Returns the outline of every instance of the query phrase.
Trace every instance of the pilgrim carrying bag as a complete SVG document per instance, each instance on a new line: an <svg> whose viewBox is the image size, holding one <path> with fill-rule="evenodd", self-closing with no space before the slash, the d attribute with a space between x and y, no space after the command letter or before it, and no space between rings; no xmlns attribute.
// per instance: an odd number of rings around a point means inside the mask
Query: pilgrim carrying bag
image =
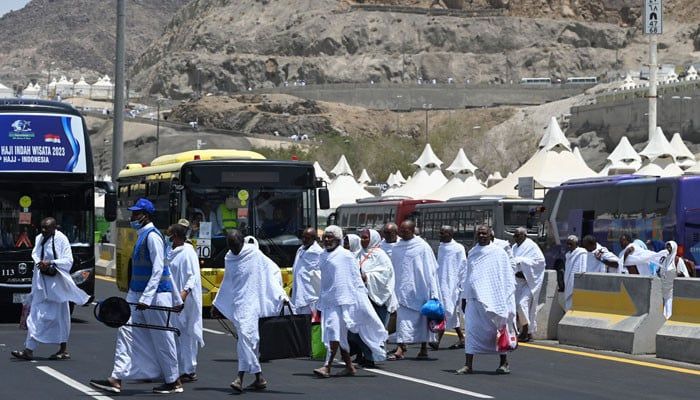
<svg viewBox="0 0 700 400"><path fill-rule="evenodd" d="M284 315L284 305L279 316L260 318L258 322L259 336L260 361L264 361L280 359L308 357L311 352L311 319L309 314L292 314L291 306L287 302L286 306L289 310L289 315Z"/></svg>

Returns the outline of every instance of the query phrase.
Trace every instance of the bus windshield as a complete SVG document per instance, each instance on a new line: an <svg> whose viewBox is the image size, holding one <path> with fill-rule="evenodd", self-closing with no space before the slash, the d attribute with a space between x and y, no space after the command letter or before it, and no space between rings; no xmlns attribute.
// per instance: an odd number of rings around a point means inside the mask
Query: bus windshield
<svg viewBox="0 0 700 400"><path fill-rule="evenodd" d="M34 245L34 241L39 232L41 219L52 215L57 221L58 229L67 236L72 246L89 247L91 242L92 230L92 201L93 191L92 186L86 186L64 185L51 183L51 191L46 190L48 183L44 185L36 185L5 183L0 191L0 245L3 250L18 251L27 250L31 251Z"/></svg>

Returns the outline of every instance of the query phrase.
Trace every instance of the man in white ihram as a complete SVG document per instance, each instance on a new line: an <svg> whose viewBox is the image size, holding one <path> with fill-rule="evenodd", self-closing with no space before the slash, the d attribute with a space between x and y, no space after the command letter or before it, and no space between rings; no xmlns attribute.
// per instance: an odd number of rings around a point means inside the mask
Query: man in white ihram
<svg viewBox="0 0 700 400"><path fill-rule="evenodd" d="M427 318L421 314L421 308L428 300L439 297L439 289L437 281L437 262L430 246L422 239L415 236L415 223L410 220L406 220L401 223L399 230L400 241L393 247L392 261L395 271L395 294L399 305L397 310L396 327L396 333L397 349L389 356L389 360L397 360L405 358L406 343L421 343L421 348L417 356L418 360L428 358L427 343L430 339L430 335Z"/></svg>
<svg viewBox="0 0 700 400"><path fill-rule="evenodd" d="M166 264L170 267L174 282L179 291L184 305L183 309L175 319L181 335L177 338L178 360L181 383L192 382L198 379L196 372L198 349L204 346L202 315L202 288L198 254L192 245L186 241L188 227L180 223L172 225L169 229L172 240L172 248L166 260Z"/></svg>
<svg viewBox="0 0 700 400"><path fill-rule="evenodd" d="M167 326L167 311L148 310L149 306L171 307L182 305L182 300L172 279L169 267L164 264L164 239L161 233L150 220L155 213L155 207L149 200L141 198L133 206L128 208L131 213L130 223L132 228L137 230L137 239L132 255L131 277L126 301L137 306L131 306L131 316L128 323ZM123 380L145 380L164 379L164 384L153 388L153 392L161 394L180 393L184 390L179 378L177 350L174 332L127 326L121 326L118 331L113 370L109 378L105 380L91 380L90 384L94 387L114 393L121 393Z"/></svg>
<svg viewBox="0 0 700 400"><path fill-rule="evenodd" d="M319 267L319 261L323 250L320 245L316 242L316 230L310 227L304 230L302 234L302 245L297 251L293 267L292 305L293 303L297 314L312 314L316 309L321 283L321 275Z"/></svg>
<svg viewBox="0 0 700 400"><path fill-rule="evenodd" d="M544 277L545 263L545 259L543 254L538 245L532 240L527 237L527 230L523 227L518 227L514 233L513 260L516 266L516 303L518 314L519 324L521 327L521 332L518 339L523 342L531 341L532 333L536 332L537 327L536 322L536 316L539 297Z"/></svg>
<svg viewBox="0 0 700 400"><path fill-rule="evenodd" d="M465 247L453 240L454 230L452 226L446 225L440 228L439 236L440 240L437 259L438 267L437 273L440 292L440 300L444 307L446 319L446 324L445 329L454 329L458 337L458 342L448 348L452 349L464 348L464 337L460 325L460 317L459 313L461 306L459 299L461 298L461 285L466 274L466 265L467 261ZM431 342L430 345L433 349L437 350L444 333L444 331L438 333L437 342Z"/></svg>
<svg viewBox="0 0 700 400"><path fill-rule="evenodd" d="M354 376L356 372L349 353L348 332L357 333L367 347L371 350L373 361L383 361L386 355L383 346L388 334L382 323L371 305L366 288L361 278L359 262L353 254L341 246L343 235L340 227L333 225L326 227L323 237L323 244L326 251L322 254L319 264L321 272L321 289L317 308L321 311L322 338L328 350L325 365L314 370L314 374L320 378L330 378L335 355L339 348L346 368L338 376Z"/></svg>
<svg viewBox="0 0 700 400"><path fill-rule="evenodd" d="M245 373L255 374L255 381L247 387L253 390L266 390L267 382L263 377L258 357L259 351L259 339L258 322L260 318L278 315L283 305L289 300L283 288L278 266L268 258L254 245L246 243L240 231L234 229L228 231L227 240L229 251L225 257L225 267L224 278L213 304L219 312L233 323L238 335L237 345L238 375L230 385L238 393L243 392L243 380Z"/></svg>
<svg viewBox="0 0 700 400"><path fill-rule="evenodd" d="M30 302L30 311L27 321L27 333L24 350L17 350L10 352L15 359L33 360L33 352L40 343L59 344L59 351L48 358L55 360L64 360L70 358L67 348L67 343L70 332L70 315L69 302L84 305L91 303L90 296L77 287L69 274L73 263L73 258L69 240L65 235L56 229L56 219L49 217L41 221L41 233L36 238L32 256L35 266L32 279L32 288L28 302Z"/></svg>
<svg viewBox="0 0 700 400"><path fill-rule="evenodd" d="M586 272L588 258L593 256L589 254L587 250L578 246L578 238L574 234L567 237L566 246L568 251L565 255L564 287L565 301L564 308L566 312L572 308L573 291L574 291L575 274Z"/></svg>

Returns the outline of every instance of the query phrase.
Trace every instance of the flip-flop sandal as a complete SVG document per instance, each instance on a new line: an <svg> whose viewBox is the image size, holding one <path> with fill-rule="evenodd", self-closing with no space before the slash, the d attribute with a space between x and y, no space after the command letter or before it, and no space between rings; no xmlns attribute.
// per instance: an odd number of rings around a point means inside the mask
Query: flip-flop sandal
<svg viewBox="0 0 700 400"><path fill-rule="evenodd" d="M387 362L388 361L397 361L405 359L405 356L403 355L398 355L394 353L391 354L386 357Z"/></svg>
<svg viewBox="0 0 700 400"><path fill-rule="evenodd" d="M16 350L11 352L11 355L15 358L23 360L29 361L33 360L33 356L29 354L23 350Z"/></svg>
<svg viewBox="0 0 700 400"><path fill-rule="evenodd" d="M330 378L331 376L330 371L329 373L325 367L321 367L313 370L314 375L318 377L319 378Z"/></svg>
<svg viewBox="0 0 700 400"><path fill-rule="evenodd" d="M64 353L57 353L53 354L48 357L49 360L67 360L71 358L70 354L66 352L62 352Z"/></svg>
<svg viewBox="0 0 700 400"><path fill-rule="evenodd" d="M236 378L232 383L231 381L230 387L236 391L236 392L241 393L243 392L242 381L238 378Z"/></svg>
<svg viewBox="0 0 700 400"><path fill-rule="evenodd" d="M463 349L465 348L465 344L463 343L456 343L452 345L447 348L452 350L456 349Z"/></svg>
<svg viewBox="0 0 700 400"><path fill-rule="evenodd" d="M267 385L267 382L265 381L260 382L254 381L254 382L247 386L246 389L249 390L262 390L266 389Z"/></svg>

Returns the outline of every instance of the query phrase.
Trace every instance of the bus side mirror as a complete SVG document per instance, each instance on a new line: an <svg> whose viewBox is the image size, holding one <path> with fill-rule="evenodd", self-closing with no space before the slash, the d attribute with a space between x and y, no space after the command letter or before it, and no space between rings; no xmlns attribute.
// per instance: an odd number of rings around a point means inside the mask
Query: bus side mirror
<svg viewBox="0 0 700 400"><path fill-rule="evenodd" d="M107 192L105 195L105 200L104 217L106 221L111 222L115 221L117 217L117 196L115 192Z"/></svg>
<svg viewBox="0 0 700 400"><path fill-rule="evenodd" d="M328 187L322 187L318 189L318 193L319 207L320 209L325 210L330 209L330 205L329 192L327 188Z"/></svg>

